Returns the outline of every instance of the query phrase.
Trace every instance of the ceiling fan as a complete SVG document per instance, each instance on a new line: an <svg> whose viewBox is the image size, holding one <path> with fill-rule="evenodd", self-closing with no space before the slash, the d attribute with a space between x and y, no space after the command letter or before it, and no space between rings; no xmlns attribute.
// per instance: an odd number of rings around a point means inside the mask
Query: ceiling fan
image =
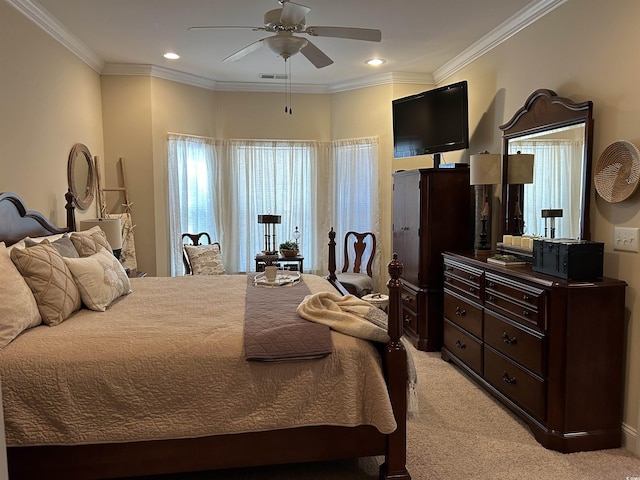
<svg viewBox="0 0 640 480"><path fill-rule="evenodd" d="M241 26L198 26L190 27L189 30L200 30L224 28L249 28L255 31L264 31L276 34L252 43L224 59L225 62L237 61L266 44L272 51L286 60L293 55L300 52L317 68L322 68L334 63L330 58L308 39L297 36L293 34L306 34L312 36L342 38L379 42L381 38L381 31L376 29L329 26L306 26L306 15L311 11L309 7L286 0L280 0L281 8L270 10L264 14L264 26L257 27Z"/></svg>

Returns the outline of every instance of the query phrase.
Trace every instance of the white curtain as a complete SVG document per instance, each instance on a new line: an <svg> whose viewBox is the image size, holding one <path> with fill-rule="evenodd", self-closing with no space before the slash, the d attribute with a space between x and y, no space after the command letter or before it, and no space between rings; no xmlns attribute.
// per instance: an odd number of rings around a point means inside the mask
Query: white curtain
<svg viewBox="0 0 640 480"><path fill-rule="evenodd" d="M555 238L579 238L579 231L581 204L572 200L581 196L582 171L584 142L576 140L532 139L531 140L509 141L510 153L522 152L534 155L534 174L533 183L525 185L522 207L525 234L545 236L545 224L541 214L541 209L562 209L564 216L555 219ZM547 237L551 234L548 230Z"/></svg>
<svg viewBox="0 0 640 480"><path fill-rule="evenodd" d="M344 236L349 231L365 232L370 231L374 233L378 242L373 269L373 278L380 278L381 260L381 237L379 233L378 156L378 137L367 137L332 142L330 152L331 159L330 166L330 191L333 192L329 197L331 216L331 225L336 232L337 252L337 268L341 271L344 259L343 252ZM370 256L370 245L365 252L366 258Z"/></svg>
<svg viewBox="0 0 640 480"><path fill-rule="evenodd" d="M218 180L218 175L215 149L213 140L208 138L169 133L168 138L168 181L169 203L169 224L171 248L171 275L184 275L181 235L185 233L208 232L212 240L217 242L219 229L215 222L218 203L215 195L211 195Z"/></svg>
<svg viewBox="0 0 640 480"><path fill-rule="evenodd" d="M339 245L347 230L373 231L379 239L378 195L378 141L376 137L332 142L273 140L229 140L221 141L184 135L169 134L169 173L170 223L172 242L172 274L182 274L180 234L187 231L208 231L222 246L223 259L227 272L254 271L255 255L264 249L264 225L257 224L257 216L263 214L281 215L281 223L275 226L275 249L285 240L294 240L293 233L297 226L302 235L299 240L305 273L327 274L328 232L332 226L336 231Z"/></svg>

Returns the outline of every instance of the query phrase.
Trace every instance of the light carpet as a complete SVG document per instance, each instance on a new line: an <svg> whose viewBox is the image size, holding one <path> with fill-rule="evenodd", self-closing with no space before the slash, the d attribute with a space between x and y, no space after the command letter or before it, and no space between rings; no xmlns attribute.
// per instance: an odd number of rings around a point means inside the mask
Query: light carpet
<svg viewBox="0 0 640 480"><path fill-rule="evenodd" d="M408 468L414 480L610 480L640 480L640 459L624 448L568 454L564 454L545 449L537 443L527 426L452 364L442 361L439 353L430 353L413 350L418 379L420 415L408 421ZM156 480L372 480L378 479L378 466L383 458L372 457L356 460L254 468L147 477Z"/></svg>

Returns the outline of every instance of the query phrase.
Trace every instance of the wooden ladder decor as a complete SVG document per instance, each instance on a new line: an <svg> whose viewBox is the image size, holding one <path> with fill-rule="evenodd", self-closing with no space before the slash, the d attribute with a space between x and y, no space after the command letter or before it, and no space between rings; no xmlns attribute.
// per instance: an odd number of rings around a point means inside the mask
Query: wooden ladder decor
<svg viewBox="0 0 640 480"><path fill-rule="evenodd" d="M124 206L124 213L131 213L131 205L128 192L125 167L125 159L121 157L119 159L117 165L120 171L120 175L122 178L122 187L103 187L101 182L99 165L98 164L98 156L94 159L96 163L97 181L98 201L99 217L104 218L108 216L110 212L108 210L106 203L106 199L105 192L122 192L124 199L123 208Z"/></svg>

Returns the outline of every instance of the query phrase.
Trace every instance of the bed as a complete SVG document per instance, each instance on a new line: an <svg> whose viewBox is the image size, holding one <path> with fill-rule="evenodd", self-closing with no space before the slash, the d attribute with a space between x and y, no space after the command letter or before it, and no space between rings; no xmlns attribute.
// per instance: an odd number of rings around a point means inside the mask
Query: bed
<svg viewBox="0 0 640 480"><path fill-rule="evenodd" d="M318 461L378 455L386 456L379 473L381 479L411 479L406 467L407 353L401 342L402 331L400 290L402 265L395 258L389 265L388 343L379 344L331 331L332 353L320 359L282 362L248 362L242 354L243 313L254 284L243 275L130 279L131 292L116 299L103 313L81 308L57 326L41 325L27 329L0 350L0 377L2 384L9 471L11 480L39 478L113 478L273 464ZM74 231L75 219L71 194L67 194L67 228L55 227L40 213L28 210L17 195L0 193L0 241L10 246L26 237L42 237ZM341 291L335 276L335 233L329 233L329 278L302 275L302 280L311 293ZM300 388L309 394L299 400L295 391ZM225 301L215 302L212 292Z"/></svg>

